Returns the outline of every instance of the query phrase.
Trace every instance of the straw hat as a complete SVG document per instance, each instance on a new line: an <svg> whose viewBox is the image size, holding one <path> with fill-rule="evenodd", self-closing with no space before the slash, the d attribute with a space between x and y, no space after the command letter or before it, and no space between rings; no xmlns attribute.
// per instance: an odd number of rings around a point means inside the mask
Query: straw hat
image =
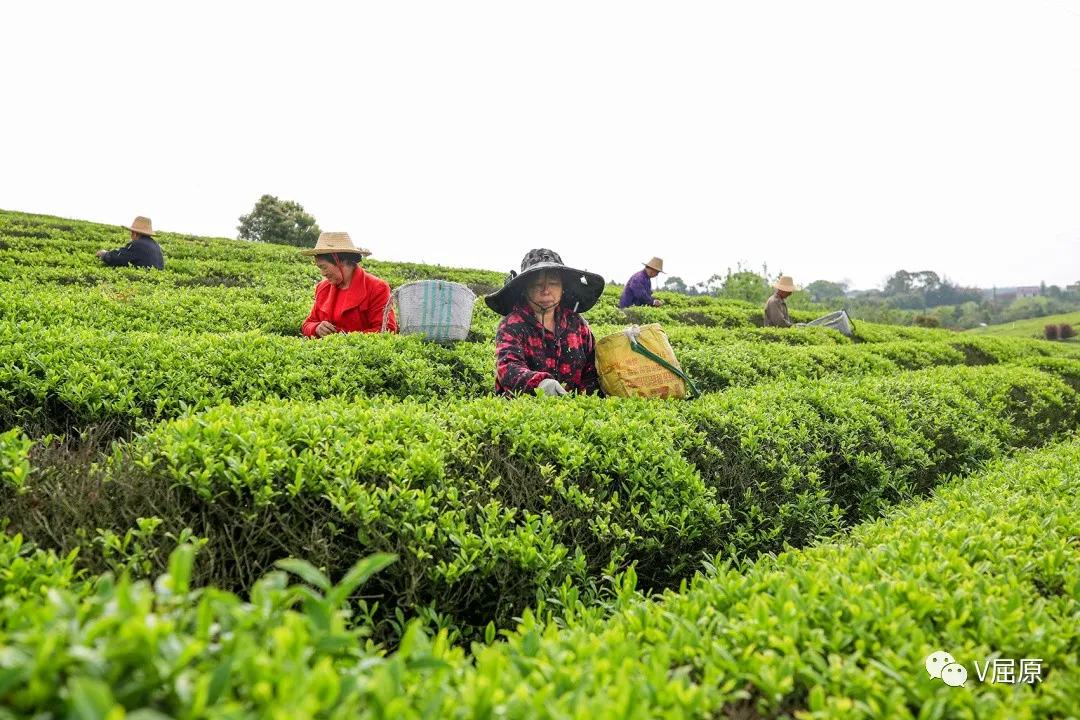
<svg viewBox="0 0 1080 720"><path fill-rule="evenodd" d="M545 270L557 270L563 274L563 293L561 303L568 311L585 312L594 306L602 294L605 282L602 276L566 266L557 253L548 249L532 249L522 259L520 273L512 271L499 291L485 296L484 300L488 307L502 316L507 316L520 301L530 277Z"/></svg>
<svg viewBox="0 0 1080 720"><path fill-rule="evenodd" d="M335 253L354 253L366 257L371 255L371 251L366 249L355 246L347 232L322 232L314 248L306 249L299 251L304 255L315 255Z"/></svg>
<svg viewBox="0 0 1080 720"><path fill-rule="evenodd" d="M124 227L141 235L152 236L154 235L150 218L142 216L137 216L132 222L131 226L124 226Z"/></svg>
<svg viewBox="0 0 1080 720"><path fill-rule="evenodd" d="M800 286L795 285L791 276L782 275L778 279L772 286L775 289L787 292L793 292L801 290Z"/></svg>
<svg viewBox="0 0 1080 720"><path fill-rule="evenodd" d="M664 273L663 266L663 259L656 257L654 257L649 261L643 264L647 267L655 270L659 273Z"/></svg>

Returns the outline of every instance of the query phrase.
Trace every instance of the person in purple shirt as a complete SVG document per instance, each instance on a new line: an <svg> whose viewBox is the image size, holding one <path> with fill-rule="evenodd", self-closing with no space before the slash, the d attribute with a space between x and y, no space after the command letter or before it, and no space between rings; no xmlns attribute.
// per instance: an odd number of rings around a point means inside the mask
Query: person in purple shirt
<svg viewBox="0 0 1080 720"><path fill-rule="evenodd" d="M649 306L658 307L663 304L661 300L652 298L651 279L663 272L663 259L654 256L650 261L644 264L644 268L630 277L625 286L620 299L619 308L626 308L632 306Z"/></svg>

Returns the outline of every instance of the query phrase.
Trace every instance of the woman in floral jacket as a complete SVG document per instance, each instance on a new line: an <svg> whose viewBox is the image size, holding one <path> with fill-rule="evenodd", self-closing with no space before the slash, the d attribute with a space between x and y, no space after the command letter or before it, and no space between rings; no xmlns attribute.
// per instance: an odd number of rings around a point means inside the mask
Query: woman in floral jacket
<svg viewBox="0 0 1080 720"><path fill-rule="evenodd" d="M547 395L564 395L570 392L599 393L599 383L595 363L595 338L581 314L595 305L603 291L604 281L600 275L566 267L557 253L547 249L529 250L522 261L520 273L512 272L501 290L485 297L487 306L504 317L496 332L496 392L508 395L540 389Z"/></svg>

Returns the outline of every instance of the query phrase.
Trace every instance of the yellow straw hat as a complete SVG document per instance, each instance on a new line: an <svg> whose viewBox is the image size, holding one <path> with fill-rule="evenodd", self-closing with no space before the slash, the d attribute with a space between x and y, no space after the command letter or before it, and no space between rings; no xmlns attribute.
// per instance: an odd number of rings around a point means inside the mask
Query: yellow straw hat
<svg viewBox="0 0 1080 720"><path fill-rule="evenodd" d="M771 286L775 289L787 292L795 292L801 290L800 286L795 285L791 276L784 275L779 277L777 281Z"/></svg>
<svg viewBox="0 0 1080 720"><path fill-rule="evenodd" d="M150 218L142 216L137 216L132 222L131 226L124 226L124 227L141 235L153 236L154 234Z"/></svg>
<svg viewBox="0 0 1080 720"><path fill-rule="evenodd" d="M306 249L299 251L304 255L316 255L336 253L354 253L366 257L371 255L371 251L366 249L355 246L347 232L322 232L314 248Z"/></svg>
<svg viewBox="0 0 1080 720"><path fill-rule="evenodd" d="M663 266L663 260L658 257L653 257L650 261L644 263L645 267L653 269L660 273L664 273Z"/></svg>

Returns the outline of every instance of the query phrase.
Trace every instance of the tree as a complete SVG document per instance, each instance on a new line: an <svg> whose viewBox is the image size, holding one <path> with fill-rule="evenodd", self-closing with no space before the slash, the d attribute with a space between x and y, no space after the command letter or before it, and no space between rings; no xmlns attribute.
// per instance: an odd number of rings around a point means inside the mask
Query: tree
<svg viewBox="0 0 1080 720"><path fill-rule="evenodd" d="M280 200L273 195L263 195L255 205L251 213L240 216L239 234L238 239L303 247L312 247L316 244L320 230L313 217L297 202Z"/></svg>
<svg viewBox="0 0 1080 720"><path fill-rule="evenodd" d="M704 295L717 295L722 287L724 282L724 277L718 274L714 274L706 280L693 286L698 289L698 293ZM727 271L730 273L730 269Z"/></svg>
<svg viewBox="0 0 1080 720"><path fill-rule="evenodd" d="M843 301L847 287L844 283L840 283L821 280L817 280L808 284L805 288L811 302L827 304Z"/></svg>
<svg viewBox="0 0 1080 720"><path fill-rule="evenodd" d="M958 305L968 302L981 302L983 293L978 288L963 288L930 270L911 272L899 270L887 279L883 294L887 301L888 306L903 309L916 309L923 310L944 305Z"/></svg>
<svg viewBox="0 0 1080 720"><path fill-rule="evenodd" d="M733 273L729 271L716 295L727 299L742 300L754 303L763 303L771 293L770 285L766 278L748 270L742 270L741 265L739 270Z"/></svg>
<svg viewBox="0 0 1080 720"><path fill-rule="evenodd" d="M884 296L891 296L904 295L911 292L912 288L912 274L905 270L901 269L888 278L884 287Z"/></svg>
<svg viewBox="0 0 1080 720"><path fill-rule="evenodd" d="M927 293L935 292L941 285L941 280L937 273L928 270L924 270L911 274L912 284L912 290Z"/></svg>
<svg viewBox="0 0 1080 720"><path fill-rule="evenodd" d="M667 291L683 294L688 294L688 288L684 281L679 276L669 276L665 281L661 289Z"/></svg>

